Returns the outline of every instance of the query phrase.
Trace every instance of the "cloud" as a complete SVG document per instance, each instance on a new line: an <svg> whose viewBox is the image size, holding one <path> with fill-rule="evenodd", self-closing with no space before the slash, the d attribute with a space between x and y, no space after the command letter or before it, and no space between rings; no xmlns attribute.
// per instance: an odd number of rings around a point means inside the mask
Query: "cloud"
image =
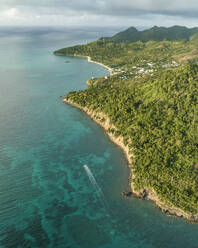
<svg viewBox="0 0 198 248"><path fill-rule="evenodd" d="M0 15L1 25L9 24L24 25L91 25L99 25L103 26L108 25L128 26L133 25L137 26L140 22L143 25L169 25L179 24L191 26L198 24L198 7L197 0L149 0L71 0L73 1L65 0L1 0L0 5L1 10Z"/></svg>
<svg viewBox="0 0 198 248"><path fill-rule="evenodd" d="M20 13L17 8L10 8L4 11L0 12L0 18L16 19L20 18Z"/></svg>

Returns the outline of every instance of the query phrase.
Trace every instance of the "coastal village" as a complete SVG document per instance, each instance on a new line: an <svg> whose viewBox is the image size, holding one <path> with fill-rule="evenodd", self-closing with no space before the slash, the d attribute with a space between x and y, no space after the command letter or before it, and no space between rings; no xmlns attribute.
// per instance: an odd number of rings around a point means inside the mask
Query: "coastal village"
<svg viewBox="0 0 198 248"><path fill-rule="evenodd" d="M104 83L104 79L108 81L110 77L116 80L116 79L123 80L128 80L132 78L138 79L139 78L143 76L148 75L153 76L154 73L161 69L166 68L174 68L179 66L179 63L178 63L174 60L167 64L150 62L142 61L142 65L135 65L130 67L116 68L110 68L100 63L99 64L103 66L109 70L110 75L108 76L102 77L102 80ZM96 84L101 82L101 78L99 78L99 82L96 77L93 77L87 81L86 84L88 84L92 83ZM95 61L87 60L90 62L94 62Z"/></svg>

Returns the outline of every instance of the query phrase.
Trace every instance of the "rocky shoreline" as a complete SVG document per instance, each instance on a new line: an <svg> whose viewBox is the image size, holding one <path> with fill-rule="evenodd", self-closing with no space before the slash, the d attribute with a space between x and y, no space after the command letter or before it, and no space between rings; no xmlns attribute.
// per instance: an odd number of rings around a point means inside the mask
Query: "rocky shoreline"
<svg viewBox="0 0 198 248"><path fill-rule="evenodd" d="M131 196L132 194L140 199L144 199L154 201L157 206L164 212L177 217L181 217L185 218L188 222L194 223L198 223L198 214L194 215L186 212L168 203L163 202L157 195L153 189L147 188L141 189L140 191L136 191L134 186L133 184L133 180L135 176L133 173L132 162L133 155L129 153L129 147L124 145L123 138L124 137L119 136L118 138L114 137L112 133L107 132L109 130L107 129L112 129L112 128L116 130L116 127L110 123L110 121L108 117L102 113L97 113L91 110L90 111L87 107L83 107L65 98L64 97L63 102L73 106L80 109L86 113L88 115L97 123L104 128L107 134L111 140L121 148L124 152L126 156L131 172L130 180L131 184L131 193L133 194L128 193L123 193L123 195L127 195L128 194Z"/></svg>

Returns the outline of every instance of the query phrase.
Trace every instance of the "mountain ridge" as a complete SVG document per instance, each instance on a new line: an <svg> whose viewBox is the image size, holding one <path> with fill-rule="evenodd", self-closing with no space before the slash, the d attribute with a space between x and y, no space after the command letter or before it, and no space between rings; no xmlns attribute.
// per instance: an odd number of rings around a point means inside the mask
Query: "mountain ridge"
<svg viewBox="0 0 198 248"><path fill-rule="evenodd" d="M174 41L181 40L188 41L193 34L198 33L198 27L188 28L184 26L174 25L176 26L168 27L163 27L153 26L152 28L141 31L139 31L134 27L133 26L128 28L127 29L116 34L111 37L104 37L100 38L100 40L104 40L116 42L135 42L139 41L146 42L150 40L159 41L167 40L170 41Z"/></svg>

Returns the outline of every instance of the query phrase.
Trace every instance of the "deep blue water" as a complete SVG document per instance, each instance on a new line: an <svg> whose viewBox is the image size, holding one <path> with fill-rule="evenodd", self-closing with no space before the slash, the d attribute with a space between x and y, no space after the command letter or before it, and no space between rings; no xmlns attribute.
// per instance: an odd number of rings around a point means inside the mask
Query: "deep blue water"
<svg viewBox="0 0 198 248"><path fill-rule="evenodd" d="M129 172L126 160L122 151L108 139L103 130L81 111L70 106L63 104L60 97L70 91L87 88L84 82L92 76L96 77L109 74L105 69L95 64L89 63L84 59L80 58L53 56L52 51L69 43L74 44L82 41L74 39L71 32L70 36L65 38L56 36L54 40L49 39L49 35L3 35L0 40L0 183L0 248L32 247L83 248L178 248L186 247L191 248L198 247L198 226L187 223L182 219L170 217L158 210L154 203L139 200L135 198L125 199L121 197L121 192L128 189L128 178ZM90 180L83 166L84 164L88 165L97 184Z"/></svg>

